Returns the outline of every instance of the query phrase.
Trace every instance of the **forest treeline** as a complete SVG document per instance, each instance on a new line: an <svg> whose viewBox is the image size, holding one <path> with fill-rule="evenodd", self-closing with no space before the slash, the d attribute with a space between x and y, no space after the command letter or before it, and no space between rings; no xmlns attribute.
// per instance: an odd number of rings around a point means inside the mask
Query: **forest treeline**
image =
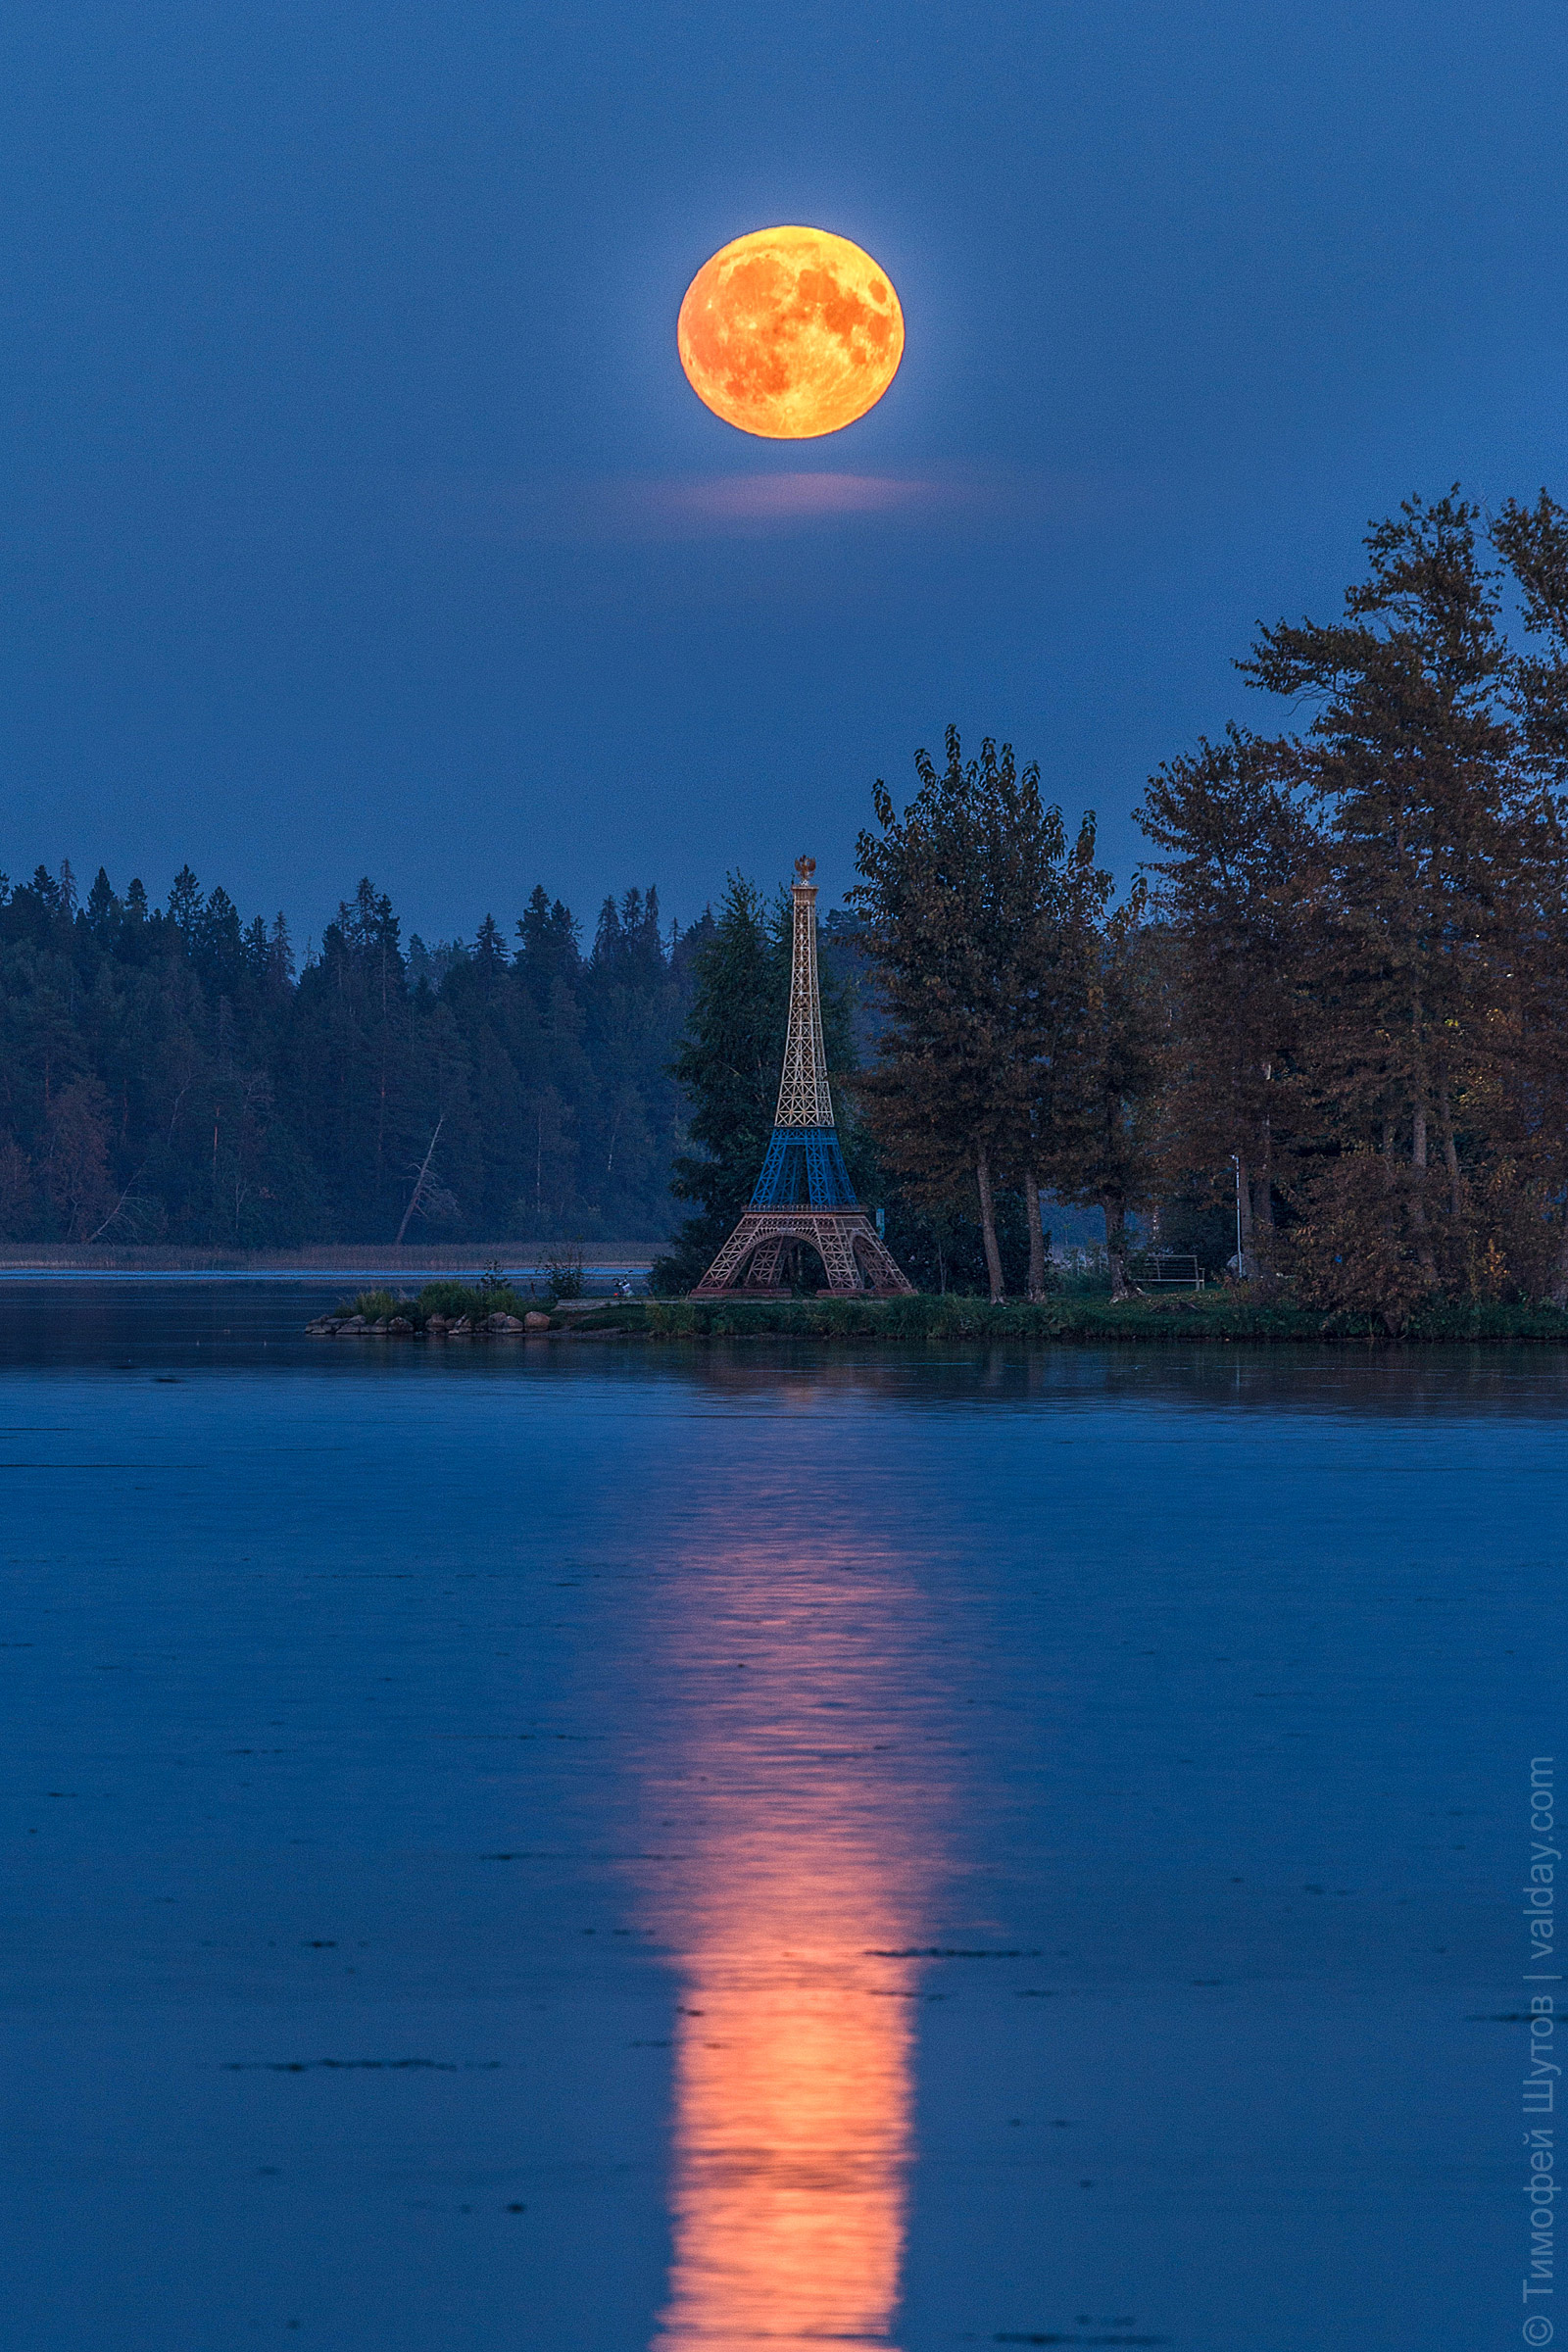
<svg viewBox="0 0 1568 2352"><path fill-rule="evenodd" d="M655 890L606 900L587 952L567 906L535 887L510 940L488 915L470 943L407 941L389 900L365 880L298 972L284 918L245 923L221 886L205 893L187 865L159 908L137 879L120 896L102 869L81 903L69 866L15 888L0 876L0 1238L266 1247L313 1241L660 1239L669 1230L668 1168L683 1136L684 1102L668 1067L686 1014L691 956L712 925L662 933Z"/></svg>
<svg viewBox="0 0 1568 2352"><path fill-rule="evenodd" d="M919 758L917 796L901 812L880 784L851 895L887 1016L874 1061L853 1087L873 1146L907 1205L965 1210L979 1225L993 1297L1006 1286L997 1204L1003 1187L1024 1202L1029 1292L1045 1283L1039 1194L1103 1207L1113 1289L1124 1289L1127 1220L1140 1210L1174 1247L1240 1216L1240 1273L1327 1308L1381 1312L1392 1327L1438 1296L1568 1300L1568 513L1545 495L1488 518L1455 491L1432 503L1412 500L1367 535L1368 567L1335 618L1264 626L1238 667L1250 685L1290 706L1292 731L1256 734L1236 725L1158 769L1137 815L1152 851L1145 873L1120 899L1097 859L1092 816L1071 837L1031 769L989 743L968 762L951 732L945 767Z"/></svg>

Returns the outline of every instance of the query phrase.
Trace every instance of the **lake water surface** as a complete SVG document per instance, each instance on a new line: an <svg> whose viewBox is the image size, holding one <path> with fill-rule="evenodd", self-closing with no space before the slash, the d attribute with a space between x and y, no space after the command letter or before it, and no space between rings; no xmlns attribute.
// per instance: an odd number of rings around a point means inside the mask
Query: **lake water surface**
<svg viewBox="0 0 1568 2352"><path fill-rule="evenodd" d="M1568 1488L1568 1361L1551 1353L1058 1349L1033 1354L568 1342L477 1346L307 1341L302 1324L336 1293L309 1283L0 1284L6 2245L0 2341L35 2352L217 2352L276 2342L350 2352L795 2352L1033 2343L1168 2344L1192 2352L1458 2352L1519 2343L1525 2263L1520 1921L1529 1757L1555 1748L1552 1663Z"/></svg>

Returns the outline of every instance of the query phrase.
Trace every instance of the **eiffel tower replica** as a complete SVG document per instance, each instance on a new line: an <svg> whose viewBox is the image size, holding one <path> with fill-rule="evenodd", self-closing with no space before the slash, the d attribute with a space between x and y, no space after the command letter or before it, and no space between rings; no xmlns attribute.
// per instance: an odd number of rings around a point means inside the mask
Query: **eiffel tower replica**
<svg viewBox="0 0 1568 2352"><path fill-rule="evenodd" d="M779 1267L789 1245L806 1241L820 1255L831 1296L911 1296L913 1289L888 1252L865 1209L857 1202L838 1140L825 1063L817 971L814 858L796 860L791 987L786 1049L772 1139L750 1203L692 1297L788 1298L790 1290L779 1285Z"/></svg>

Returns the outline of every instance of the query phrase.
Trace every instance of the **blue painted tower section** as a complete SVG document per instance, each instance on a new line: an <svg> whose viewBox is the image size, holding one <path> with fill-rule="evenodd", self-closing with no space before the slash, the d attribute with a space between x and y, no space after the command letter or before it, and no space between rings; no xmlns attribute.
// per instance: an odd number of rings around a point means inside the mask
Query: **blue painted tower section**
<svg viewBox="0 0 1568 2352"><path fill-rule="evenodd" d="M804 1205L824 1208L855 1206L855 1197L835 1128L776 1126L751 1202L752 1209Z"/></svg>

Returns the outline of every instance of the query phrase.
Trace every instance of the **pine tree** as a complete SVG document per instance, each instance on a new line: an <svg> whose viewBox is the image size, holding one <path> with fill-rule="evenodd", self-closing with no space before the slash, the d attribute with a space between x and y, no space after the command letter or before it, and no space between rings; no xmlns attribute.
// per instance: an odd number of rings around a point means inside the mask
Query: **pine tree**
<svg viewBox="0 0 1568 2352"><path fill-rule="evenodd" d="M104 867L100 865L89 895L86 907L87 922L95 938L106 944L111 943L123 910Z"/></svg>
<svg viewBox="0 0 1568 2352"><path fill-rule="evenodd" d="M957 731L948 728L943 770L922 751L915 756L921 791L901 815L880 780L873 801L879 831L858 836L858 884L849 897L863 918L862 944L873 960L887 1019L874 1066L858 1085L878 1149L916 1200L933 1209L977 1206L991 1296L1004 1295L997 1204L998 1184L1016 1182L1028 1200L1031 1295L1045 1284L1038 1196L1042 1167L1058 1152L1058 1075L1082 1011L1088 971L1073 939L1110 886L1095 864L1092 817L1069 854L1059 808L1042 804L1038 766L1018 770L1011 747L984 740L979 759L964 762Z"/></svg>
<svg viewBox="0 0 1568 2352"><path fill-rule="evenodd" d="M519 944L515 963L528 985L541 1013L547 1004L552 984L557 978L575 984L581 965L576 923L562 900L550 901L542 885L536 885L515 927Z"/></svg>
<svg viewBox="0 0 1568 2352"><path fill-rule="evenodd" d="M1137 821L1164 857L1154 860L1172 1004L1161 1105L1163 1174L1176 1185L1205 1176L1225 1189L1234 1162L1244 1268L1254 1259L1266 1282L1276 1279L1276 1190L1282 1161L1288 1182L1302 1114L1297 1073L1310 923L1321 899L1323 848L1299 798L1298 765L1292 746L1253 737L1233 725L1219 744L1201 741L1196 754L1165 762L1150 781Z"/></svg>
<svg viewBox="0 0 1568 2352"><path fill-rule="evenodd" d="M202 904L202 894L195 874L187 863L181 867L171 889L168 905L169 915L178 932L182 942L188 949L194 937Z"/></svg>
<svg viewBox="0 0 1568 2352"><path fill-rule="evenodd" d="M1152 1199L1158 1162L1152 1115L1161 1065L1164 1024L1157 959L1146 921L1147 900L1143 885L1136 883L1125 902L1086 932L1086 1005L1063 1054L1055 1090L1059 1123L1048 1168L1054 1190L1065 1200L1097 1205L1103 1211L1112 1298L1127 1296L1128 1216Z"/></svg>
<svg viewBox="0 0 1568 2352"><path fill-rule="evenodd" d="M776 943L761 894L750 879L730 874L711 937L693 961L694 992L685 1034L669 1067L690 1104L686 1133L699 1150L677 1155L670 1188L677 1200L698 1203L698 1214L681 1226L676 1249L655 1268L660 1288L683 1291L699 1280L749 1200L766 1152L776 1103L787 1015L787 971L780 973Z"/></svg>
<svg viewBox="0 0 1568 2352"><path fill-rule="evenodd" d="M1526 634L1536 648L1511 663L1508 702L1519 731L1522 789L1514 855L1504 874L1506 969L1499 955L1494 977L1494 1032L1505 1045L1506 1072L1490 1104L1501 1150L1519 1172L1504 1253L1529 1284L1534 1244L1545 1243L1545 1263L1534 1285L1559 1306L1568 1306L1568 511L1542 490L1533 508L1508 500L1493 525L1493 538L1517 585Z"/></svg>
<svg viewBox="0 0 1568 2352"><path fill-rule="evenodd" d="M1312 1288L1330 1302L1375 1302L1395 1324L1462 1262L1466 1190L1459 1149L1462 1106L1493 1054L1489 1007L1500 914L1496 878L1509 859L1510 729L1495 706L1509 663L1497 626L1496 574L1481 562L1476 509L1453 493L1429 505L1416 498L1367 535L1370 575L1348 591L1344 620L1264 628L1242 671L1268 692L1320 705L1298 756L1300 779L1318 810L1326 847L1321 928L1310 964L1311 1016L1300 1032L1301 1080L1314 1103L1321 1151L1303 1175L1299 1260Z"/></svg>

